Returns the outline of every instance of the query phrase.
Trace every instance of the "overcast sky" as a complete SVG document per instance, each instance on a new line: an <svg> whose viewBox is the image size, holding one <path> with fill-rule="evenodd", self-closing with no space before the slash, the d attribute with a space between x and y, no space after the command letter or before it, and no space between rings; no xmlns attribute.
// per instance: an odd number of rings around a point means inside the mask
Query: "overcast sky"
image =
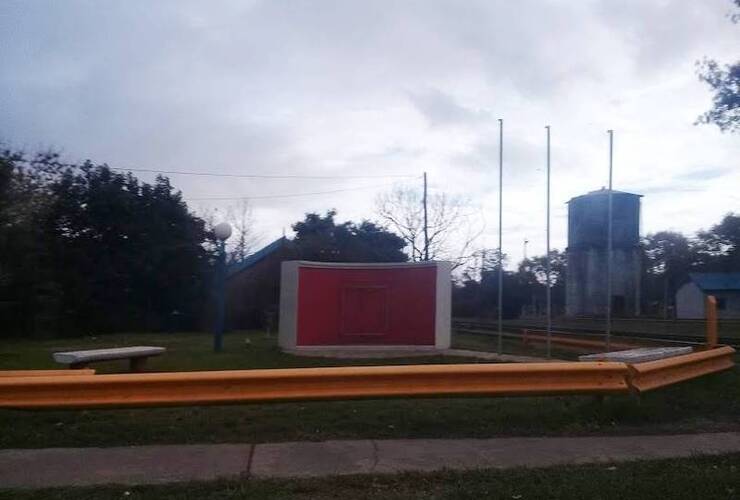
<svg viewBox="0 0 740 500"><path fill-rule="evenodd" d="M696 77L694 63L705 55L730 63L740 54L740 26L729 22L730 0L647 1L347 1L193 2L177 1L1 1L0 6L0 140L28 151L53 147L73 162L87 158L113 166L235 173L325 175L429 174L431 190L469 196L487 224L480 246L497 246L498 118L504 118L504 252L521 259L523 238L530 239L529 254L544 251L545 124L552 125L553 211L553 247L565 247L567 199L607 184L608 128L615 129L615 188L643 194L642 233L671 228L689 233L717 222L725 212L740 210L740 136L721 133L715 126L693 126L694 118L709 107L712 95ZM196 200L211 197L261 196L364 187L370 188L328 195L252 201L263 242L269 242L307 212L338 208L340 219L375 218L373 200L394 182L421 187L417 179L258 180L170 176L191 207L222 207L235 202Z"/></svg>

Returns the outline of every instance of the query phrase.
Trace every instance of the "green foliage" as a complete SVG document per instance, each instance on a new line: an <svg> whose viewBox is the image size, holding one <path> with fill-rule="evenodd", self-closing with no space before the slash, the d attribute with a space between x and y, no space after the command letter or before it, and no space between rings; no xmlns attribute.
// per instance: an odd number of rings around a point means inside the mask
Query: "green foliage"
<svg viewBox="0 0 740 500"><path fill-rule="evenodd" d="M729 212L720 222L706 230L700 230L692 241L680 233L668 231L663 231L647 235L642 242L645 255L645 273L644 292L650 309L655 303L663 306L663 314L668 316L668 308L674 301L675 294L679 287L689 280L689 272L740 272L740 216Z"/></svg>
<svg viewBox="0 0 740 500"><path fill-rule="evenodd" d="M104 166L87 162L81 165L61 164L55 154L42 154L28 160L21 154L5 151L0 162L5 172L10 171L10 182L2 182L9 201L1 209L0 243L2 250L0 298L15 315L18 329L27 333L78 333L164 328L174 311L193 324L199 319L206 288L205 277L210 257L203 246L207 236L203 221L192 215L167 178L158 177L153 184L141 182L132 175L117 173Z"/></svg>
<svg viewBox="0 0 740 500"><path fill-rule="evenodd" d="M740 272L740 214L728 213L720 223L713 226L708 230L698 232L697 237L696 249L698 256L698 265L707 271L730 272Z"/></svg>
<svg viewBox="0 0 740 500"><path fill-rule="evenodd" d="M713 103L712 108L697 119L697 123L715 124L723 131L736 132L740 131L740 62L723 66L713 60L705 59L697 64L700 79L708 84L713 94Z"/></svg>
<svg viewBox="0 0 740 500"><path fill-rule="evenodd" d="M453 315L465 317L497 317L498 299L498 261L497 250L483 251L481 261L466 270L461 281L453 289ZM503 271L503 317L507 319L518 317L524 309L544 313L546 306L546 269L547 261L544 255L529 258L520 262L516 272ZM565 276L567 261L565 252L552 250L550 255L551 269L551 296L553 313L557 314L565 308Z"/></svg>
<svg viewBox="0 0 740 500"><path fill-rule="evenodd" d="M700 80L708 84L713 94L713 101L712 108L697 118L697 123L715 124L723 131L740 132L740 61L723 66L715 60L705 58L697 63L697 72ZM740 11L735 10L729 17L734 24L740 22ZM734 6L740 10L740 0L733 0Z"/></svg>
<svg viewBox="0 0 740 500"><path fill-rule="evenodd" d="M680 233L669 231L661 231L653 234L649 234L643 239L642 244L645 256L645 275L643 283L643 288L649 312L661 312L664 317L668 317L668 307L673 304L676 291L687 280L690 271L697 258L696 252L688 238ZM662 311L655 310L655 305L662 304Z"/></svg>
<svg viewBox="0 0 740 500"><path fill-rule="evenodd" d="M295 241L296 248L301 259L318 261L335 262L402 262L408 260L403 251L405 244L403 239L372 222L366 220L358 224L349 221L339 224L335 222L336 210L329 210L324 217L316 213L308 213L303 221L296 222L292 227L296 234Z"/></svg>
<svg viewBox="0 0 740 500"><path fill-rule="evenodd" d="M0 315L3 319L3 333L16 330L26 331L44 330L49 328L56 309L53 296L58 291L50 275L49 256L43 222L48 214L49 204L47 184L51 177L47 167L36 168L54 155L38 154L30 163L30 168L24 168L23 154L3 149L0 153Z"/></svg>

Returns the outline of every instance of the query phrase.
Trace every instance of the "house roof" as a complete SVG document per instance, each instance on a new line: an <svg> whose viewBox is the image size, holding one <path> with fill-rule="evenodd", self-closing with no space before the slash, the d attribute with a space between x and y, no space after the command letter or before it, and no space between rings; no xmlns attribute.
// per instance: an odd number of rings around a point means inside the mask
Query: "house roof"
<svg viewBox="0 0 740 500"><path fill-rule="evenodd" d="M242 261L233 263L228 266L226 272L228 278L254 265L276 251L288 245L291 242L285 237L281 237L257 251L246 257Z"/></svg>
<svg viewBox="0 0 740 500"><path fill-rule="evenodd" d="M704 291L715 290L740 290L740 272L732 272L728 273L690 273L690 278L698 287Z"/></svg>

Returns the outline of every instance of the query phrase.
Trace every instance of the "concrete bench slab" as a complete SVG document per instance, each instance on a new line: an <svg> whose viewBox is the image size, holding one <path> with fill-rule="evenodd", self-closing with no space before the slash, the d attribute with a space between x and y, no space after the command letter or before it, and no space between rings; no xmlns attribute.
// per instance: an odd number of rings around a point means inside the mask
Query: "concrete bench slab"
<svg viewBox="0 0 740 500"><path fill-rule="evenodd" d="M579 356L579 361L603 361L622 362L632 364L657 360L688 354L692 352L692 347L649 347L610 352L585 355Z"/></svg>
<svg viewBox="0 0 740 500"><path fill-rule="evenodd" d="M57 362L63 364L67 364L72 368L84 368L88 363L125 359L129 359L131 371L142 371L147 358L154 356L160 355L166 351L166 348L154 346L134 346L130 347L86 350L53 353L53 359Z"/></svg>

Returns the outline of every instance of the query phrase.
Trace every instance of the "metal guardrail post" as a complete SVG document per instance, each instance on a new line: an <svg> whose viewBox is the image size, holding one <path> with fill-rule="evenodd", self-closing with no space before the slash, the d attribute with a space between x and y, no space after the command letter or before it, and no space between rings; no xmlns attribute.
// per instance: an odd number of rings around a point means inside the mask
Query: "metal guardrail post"
<svg viewBox="0 0 740 500"><path fill-rule="evenodd" d="M706 343L708 348L713 348L717 346L718 342L718 329L717 306L717 302L715 297L711 295L708 295L705 300L706 331Z"/></svg>

